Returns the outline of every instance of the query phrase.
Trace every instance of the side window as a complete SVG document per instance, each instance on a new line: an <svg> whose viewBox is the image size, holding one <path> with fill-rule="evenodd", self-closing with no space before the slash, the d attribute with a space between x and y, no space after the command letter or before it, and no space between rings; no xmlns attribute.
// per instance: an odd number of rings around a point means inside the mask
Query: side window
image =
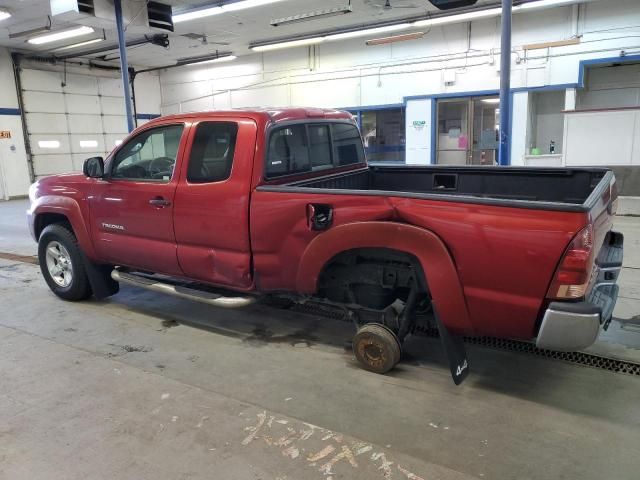
<svg viewBox="0 0 640 480"><path fill-rule="evenodd" d="M352 164L364 162L364 155L361 137L356 126L346 124L336 123L332 125L332 133L334 145L334 154L336 158L336 166L342 166Z"/></svg>
<svg viewBox="0 0 640 480"><path fill-rule="evenodd" d="M308 126L309 144L309 153L312 169L333 166L330 140L329 125L315 125L311 124Z"/></svg>
<svg viewBox="0 0 640 480"><path fill-rule="evenodd" d="M230 176L234 155L238 129L237 122L202 122L197 127L196 133L191 151L187 173L187 180L191 183L206 183L226 180Z"/></svg>
<svg viewBox="0 0 640 480"><path fill-rule="evenodd" d="M111 171L111 178L122 179L154 181L168 183L172 177L180 141L184 127L183 125L172 125L152 129L142 132L127 142L116 154Z"/></svg>
<svg viewBox="0 0 640 480"><path fill-rule="evenodd" d="M301 124L299 125L292 125L275 130L270 137L266 172L267 176L275 176L307 171L310 170L309 152L306 135L306 126Z"/></svg>

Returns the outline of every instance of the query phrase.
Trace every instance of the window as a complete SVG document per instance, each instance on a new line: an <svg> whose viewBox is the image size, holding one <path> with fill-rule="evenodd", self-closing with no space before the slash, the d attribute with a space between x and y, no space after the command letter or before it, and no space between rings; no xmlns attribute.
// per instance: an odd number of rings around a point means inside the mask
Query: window
<svg viewBox="0 0 640 480"><path fill-rule="evenodd" d="M329 129L329 125L308 125L309 141L309 155L311 162L312 169L332 166L332 161Z"/></svg>
<svg viewBox="0 0 640 480"><path fill-rule="evenodd" d="M111 172L111 178L122 179L154 181L168 183L171 179L183 130L183 125L172 125L151 129L143 132L127 142L116 154Z"/></svg>
<svg viewBox="0 0 640 480"><path fill-rule="evenodd" d="M267 176L273 176L284 175L294 173L309 171L310 169L309 155L306 136L306 126L301 124L288 126L277 130L270 137L267 165Z"/></svg>
<svg viewBox="0 0 640 480"><path fill-rule="evenodd" d="M309 172L315 170L364 162L364 154L361 137L356 126L351 123L316 123L291 125L277 129L271 134L267 156L266 177L274 177L296 173Z"/></svg>
<svg viewBox="0 0 640 480"><path fill-rule="evenodd" d="M196 133L191 151L187 173L187 181L193 183L205 183L221 181L229 178L233 161L238 128L237 123L233 122L202 122L197 127Z"/></svg>
<svg viewBox="0 0 640 480"><path fill-rule="evenodd" d="M360 163L364 161L364 155L361 138L357 128L355 126L346 124L333 124L332 129L333 133L334 151L338 166Z"/></svg>
<svg viewBox="0 0 640 480"><path fill-rule="evenodd" d="M370 161L392 161L405 162L405 112L404 108L388 108L377 110L369 110L361 112L361 128L365 149L367 156Z"/></svg>

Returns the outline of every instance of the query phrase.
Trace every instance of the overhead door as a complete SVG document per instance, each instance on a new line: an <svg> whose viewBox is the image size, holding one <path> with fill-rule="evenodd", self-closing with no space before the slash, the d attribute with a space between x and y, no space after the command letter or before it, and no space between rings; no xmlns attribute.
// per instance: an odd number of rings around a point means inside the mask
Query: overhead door
<svg viewBox="0 0 640 480"><path fill-rule="evenodd" d="M22 68L20 74L24 108L24 112L35 177L65 172L80 171L84 160L93 156L106 156L127 134L127 128L120 76L106 76L90 74L71 73L33 68Z"/></svg>

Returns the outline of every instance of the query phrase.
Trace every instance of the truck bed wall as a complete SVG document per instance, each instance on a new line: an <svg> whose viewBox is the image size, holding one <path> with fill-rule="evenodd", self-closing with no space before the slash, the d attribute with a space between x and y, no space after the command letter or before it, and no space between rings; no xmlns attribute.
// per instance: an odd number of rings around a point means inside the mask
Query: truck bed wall
<svg viewBox="0 0 640 480"><path fill-rule="evenodd" d="M607 170L597 169L512 169L501 167L384 167L376 166L356 172L292 184L298 187L355 190L369 190L462 196L468 196L497 199L562 203L576 206L584 203L605 174Z"/></svg>

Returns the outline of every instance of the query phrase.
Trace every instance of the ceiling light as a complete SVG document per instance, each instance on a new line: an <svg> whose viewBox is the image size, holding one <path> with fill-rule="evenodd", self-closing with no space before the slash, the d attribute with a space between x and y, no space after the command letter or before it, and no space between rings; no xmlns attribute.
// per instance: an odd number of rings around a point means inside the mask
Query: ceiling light
<svg viewBox="0 0 640 480"><path fill-rule="evenodd" d="M8 12L4 10L0 10L0 21L7 19L11 17L11 14Z"/></svg>
<svg viewBox="0 0 640 480"><path fill-rule="evenodd" d="M502 8L491 8L489 9L472 11L460 14L438 17L417 21L412 24L416 27L441 25L452 23L458 23L478 19L497 16L501 14Z"/></svg>
<svg viewBox="0 0 640 480"><path fill-rule="evenodd" d="M50 32L52 26L48 25L47 26L35 28L31 29L8 34L10 39L17 38L25 36L29 36L39 34L39 33Z"/></svg>
<svg viewBox="0 0 640 480"><path fill-rule="evenodd" d="M220 6L215 6L198 10L189 11L184 13L179 13L172 16L173 24L198 19L210 16L222 14L223 13L236 11L270 4L279 2L283 0L243 0L233 3Z"/></svg>
<svg viewBox="0 0 640 480"><path fill-rule="evenodd" d="M518 5L513 7L513 11L550 7L566 5L572 3L576 3L576 0L539 0Z"/></svg>
<svg viewBox="0 0 640 480"><path fill-rule="evenodd" d="M324 38L329 41L346 39L355 38L362 36L373 35L379 33L402 30L408 28L412 26L412 24L408 23L389 25L367 29L352 31L348 32L329 35Z"/></svg>
<svg viewBox="0 0 640 480"><path fill-rule="evenodd" d="M484 98L486 99L482 99L482 102L490 104L498 104L500 103L500 99L498 98Z"/></svg>
<svg viewBox="0 0 640 480"><path fill-rule="evenodd" d="M236 11L249 8L257 7L270 4L275 3L282 1L283 0L242 0L240 1L223 5L221 8L225 11Z"/></svg>
<svg viewBox="0 0 640 480"><path fill-rule="evenodd" d="M95 140L80 140L79 143L80 147L83 148L94 148L98 146L98 142Z"/></svg>
<svg viewBox="0 0 640 480"><path fill-rule="evenodd" d="M425 32L417 32L411 33L398 35L394 36L368 40L364 43L369 46L381 45L410 40L418 39L422 38L425 34Z"/></svg>
<svg viewBox="0 0 640 480"><path fill-rule="evenodd" d="M212 7L200 10L197 10L175 15L171 16L174 24L182 22L201 18L220 14L224 13L221 7Z"/></svg>
<svg viewBox="0 0 640 480"><path fill-rule="evenodd" d="M89 34L94 32L93 28L85 26L81 26L73 29L46 34L35 37L28 40L28 44L29 43L37 45L44 44L75 37Z"/></svg>
<svg viewBox="0 0 640 480"><path fill-rule="evenodd" d="M338 7L299 14L272 20L271 25L276 27L278 26L307 21L316 20L320 18L323 18L351 13L352 9L351 5L345 5L347 6Z"/></svg>
<svg viewBox="0 0 640 480"><path fill-rule="evenodd" d="M325 37L315 37L311 38L297 40L287 41L278 43L263 45L253 46L249 47L254 51L259 52L275 50L293 47L310 45L320 43L324 41Z"/></svg>
<svg viewBox="0 0 640 480"><path fill-rule="evenodd" d="M185 65L199 65L213 63L220 63L229 62L237 59L237 56L231 55L227 55L211 59L200 60L194 59L188 60L190 59L182 59L178 61L179 65L181 63Z"/></svg>
<svg viewBox="0 0 640 480"><path fill-rule="evenodd" d="M53 51L62 51L66 50L85 46L104 41L104 38L95 38L97 39L93 39L78 43L58 48Z"/></svg>

